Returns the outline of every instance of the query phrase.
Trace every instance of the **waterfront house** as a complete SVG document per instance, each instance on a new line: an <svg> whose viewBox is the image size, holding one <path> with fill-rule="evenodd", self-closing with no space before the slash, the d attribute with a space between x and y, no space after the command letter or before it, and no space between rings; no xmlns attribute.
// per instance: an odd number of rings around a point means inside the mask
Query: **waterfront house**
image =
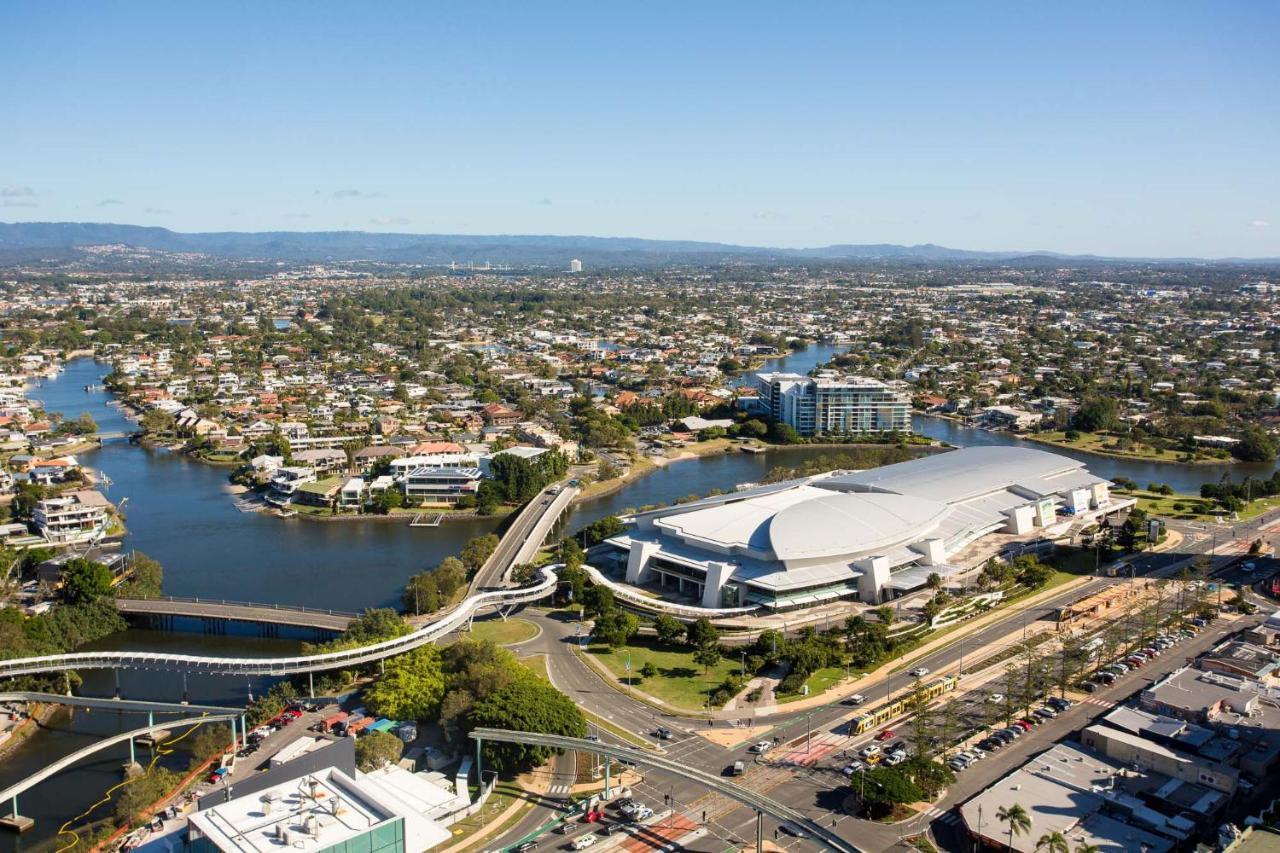
<svg viewBox="0 0 1280 853"><path fill-rule="evenodd" d="M341 487L338 496L338 505L341 510L360 510L366 501L367 494L366 483L362 477L357 476L349 478Z"/></svg>
<svg viewBox="0 0 1280 853"><path fill-rule="evenodd" d="M101 534L107 527L111 503L96 490L75 490L56 497L43 499L37 503L33 513L33 520L40 534L50 543L67 544L88 540Z"/></svg>
<svg viewBox="0 0 1280 853"><path fill-rule="evenodd" d="M270 489L266 497L268 502L278 505L283 505L288 503L299 487L305 484L315 482L316 476L315 470L309 467L291 466L281 466L272 475L270 482Z"/></svg>
<svg viewBox="0 0 1280 853"><path fill-rule="evenodd" d="M347 469L347 454L341 449L313 448L294 452L293 456L296 464L313 467L320 474Z"/></svg>
<svg viewBox="0 0 1280 853"><path fill-rule="evenodd" d="M340 477L330 477L325 479L299 485L294 493L293 502L308 506L327 508L334 507L344 483Z"/></svg>
<svg viewBox="0 0 1280 853"><path fill-rule="evenodd" d="M405 474L401 483L406 499L412 502L431 504L435 503L450 504L456 503L462 496L475 496L483 475L479 467L434 467L422 466L414 469Z"/></svg>

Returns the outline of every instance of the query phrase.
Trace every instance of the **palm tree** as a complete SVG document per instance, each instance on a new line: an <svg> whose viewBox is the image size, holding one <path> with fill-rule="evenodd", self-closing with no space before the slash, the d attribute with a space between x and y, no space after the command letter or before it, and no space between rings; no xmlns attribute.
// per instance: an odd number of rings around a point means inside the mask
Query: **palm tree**
<svg viewBox="0 0 1280 853"><path fill-rule="evenodd" d="M1024 807L1016 802L1007 807L1001 806L997 812L997 819L1008 824L1009 837L1008 848L1011 852L1014 836L1030 832L1032 820L1030 816Z"/></svg>
<svg viewBox="0 0 1280 853"><path fill-rule="evenodd" d="M1086 843L1077 846L1075 849L1075 853L1101 853L1101 848L1096 845Z"/></svg>
<svg viewBox="0 0 1280 853"><path fill-rule="evenodd" d="M1042 849L1049 853L1070 853L1067 839L1060 831L1052 831L1041 836L1036 844L1035 850L1038 851Z"/></svg>

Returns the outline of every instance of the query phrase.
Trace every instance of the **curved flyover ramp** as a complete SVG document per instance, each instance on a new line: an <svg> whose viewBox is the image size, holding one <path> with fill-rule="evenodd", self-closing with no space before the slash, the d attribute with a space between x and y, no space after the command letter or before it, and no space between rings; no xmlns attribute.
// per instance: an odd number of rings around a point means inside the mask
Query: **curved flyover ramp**
<svg viewBox="0 0 1280 853"><path fill-rule="evenodd" d="M58 655L0 660L0 678L79 669L142 669L182 671L192 673L232 675L268 675L281 676L329 670L373 662L397 655L436 641L458 628L483 607L503 607L538 601L555 590L557 579L553 566L543 566L537 583L524 587L480 592L469 596L456 607L438 619L404 636L352 649L305 656L244 658L125 651L73 653Z"/></svg>

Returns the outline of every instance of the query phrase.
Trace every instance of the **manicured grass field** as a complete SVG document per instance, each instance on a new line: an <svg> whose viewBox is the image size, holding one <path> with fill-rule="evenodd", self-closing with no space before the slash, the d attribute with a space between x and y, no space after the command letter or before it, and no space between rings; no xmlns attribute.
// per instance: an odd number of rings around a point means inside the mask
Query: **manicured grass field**
<svg viewBox="0 0 1280 853"><path fill-rule="evenodd" d="M723 658L704 675L703 668L692 660L693 650L683 647L666 647L641 639L634 644L615 651L604 645L591 645L586 652L593 655L624 683L627 676L626 663L630 656L632 684L638 689L670 705L692 711L702 710L709 695L727 676L739 669L739 660L735 657ZM651 678L641 678L639 673L646 663L652 663L659 673Z"/></svg>
<svg viewBox="0 0 1280 853"><path fill-rule="evenodd" d="M805 683L809 688L809 696L815 696L824 692L844 679L846 671L843 667L828 667L816 671L809 676ZM779 704L786 704L806 697L803 691L797 694L781 695L777 696Z"/></svg>
<svg viewBox="0 0 1280 853"><path fill-rule="evenodd" d="M1186 451L1179 450L1161 449L1145 443L1134 443L1124 450L1112 446L1116 441L1115 436L1083 432L1075 440L1067 440L1064 431L1049 431L1025 436L1030 440L1078 450L1135 459L1173 462L1186 461ZM1222 461L1211 454L1200 452L1190 461L1199 462Z"/></svg>
<svg viewBox="0 0 1280 853"><path fill-rule="evenodd" d="M512 645L529 640L538 635L538 629L535 624L527 620L515 618L511 618L504 621L497 618L474 622L469 633L470 638L477 640L489 640L498 645Z"/></svg>

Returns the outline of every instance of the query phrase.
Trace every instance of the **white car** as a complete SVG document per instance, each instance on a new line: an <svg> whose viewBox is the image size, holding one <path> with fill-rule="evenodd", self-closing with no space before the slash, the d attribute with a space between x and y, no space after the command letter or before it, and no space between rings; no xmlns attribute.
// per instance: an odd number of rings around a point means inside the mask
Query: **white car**
<svg viewBox="0 0 1280 853"><path fill-rule="evenodd" d="M1004 701L1004 695L1000 693L993 693L988 696L987 702L992 703L999 703Z"/></svg>
<svg viewBox="0 0 1280 853"><path fill-rule="evenodd" d="M916 678L921 678L928 675L930 671L927 667L918 667L909 671L909 675Z"/></svg>
<svg viewBox="0 0 1280 853"><path fill-rule="evenodd" d="M759 754L763 754L768 751L773 747L772 741L760 741L749 747L749 752Z"/></svg>
<svg viewBox="0 0 1280 853"><path fill-rule="evenodd" d="M864 759L881 754L882 750L878 744L869 744L860 750L859 755Z"/></svg>
<svg viewBox="0 0 1280 853"><path fill-rule="evenodd" d="M643 821L653 817L654 813L653 808L642 805L630 815L633 820L638 821Z"/></svg>
<svg viewBox="0 0 1280 853"><path fill-rule="evenodd" d="M908 756L906 752L899 750L890 754L885 758L883 763L887 766L895 766L907 760Z"/></svg>
<svg viewBox="0 0 1280 853"><path fill-rule="evenodd" d="M842 773L847 776L852 776L857 773L865 772L868 768L867 764L856 760L842 768Z"/></svg>
<svg viewBox="0 0 1280 853"><path fill-rule="evenodd" d="M573 840L572 845L573 849L578 850L583 850L597 843L599 837L593 833L588 833Z"/></svg>

